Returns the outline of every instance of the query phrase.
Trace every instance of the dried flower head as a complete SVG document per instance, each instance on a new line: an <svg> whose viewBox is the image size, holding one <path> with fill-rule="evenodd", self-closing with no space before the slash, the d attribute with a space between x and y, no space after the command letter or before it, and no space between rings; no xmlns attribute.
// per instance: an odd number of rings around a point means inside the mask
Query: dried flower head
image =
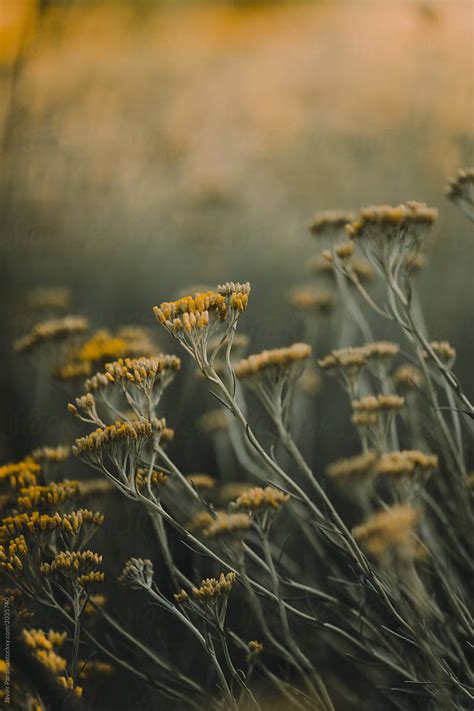
<svg viewBox="0 0 474 711"><path fill-rule="evenodd" d="M69 458L72 449L67 445L59 445L55 447L51 447L45 446L34 450L31 455L32 459L38 462L62 462Z"/></svg>
<svg viewBox="0 0 474 711"><path fill-rule="evenodd" d="M201 369L205 371L208 364L208 354L209 340L219 334L221 337L211 356L212 362L227 341L233 332L238 319L242 312L247 308L250 286L248 282L243 284L230 282L219 286L216 291L197 293L193 296L187 296L172 302L164 302L153 308L157 320L195 359Z"/></svg>
<svg viewBox="0 0 474 711"><path fill-rule="evenodd" d="M413 201L393 207L386 205L365 207L361 210L356 220L346 227L346 231L350 238L356 241L367 255L375 259L384 269L389 267L391 271L395 272L402 267L406 267L406 254L418 254L424 235L437 219L437 210L428 207L423 203Z"/></svg>
<svg viewBox="0 0 474 711"><path fill-rule="evenodd" d="M262 377L273 382L277 382L288 377L291 380L296 380L301 374L307 361L311 354L311 348L308 344L302 343L296 343L289 347L263 351L240 361L235 368L235 373L238 378L247 380L258 379Z"/></svg>
<svg viewBox="0 0 474 711"><path fill-rule="evenodd" d="M200 429L204 432L209 433L213 433L221 431L227 431L229 427L229 421L225 410L221 408L217 408L209 411L199 417L198 422Z"/></svg>
<svg viewBox="0 0 474 711"><path fill-rule="evenodd" d="M7 487L11 490L17 490L37 483L38 476L41 469L39 464L31 457L27 457L19 462L12 463L0 466L0 487L3 488Z"/></svg>
<svg viewBox="0 0 474 711"><path fill-rule="evenodd" d="M24 535L19 535L12 539L6 545L0 544L0 568L10 574L21 574L25 568L27 555L29 551L27 543Z"/></svg>
<svg viewBox="0 0 474 711"><path fill-rule="evenodd" d="M138 468L135 478L135 485L138 490L142 491L146 489L148 485L154 489L158 489L162 487L166 484L168 477L164 472L154 469L150 473L149 469L142 468Z"/></svg>
<svg viewBox="0 0 474 711"><path fill-rule="evenodd" d="M192 587L192 594L195 600L201 602L208 603L229 593L236 580L236 574L233 572L228 572L227 574L221 573L218 579L212 578L202 579L200 587Z"/></svg>
<svg viewBox="0 0 474 711"><path fill-rule="evenodd" d="M153 563L148 559L132 558L128 560L123 569L122 574L119 578L120 582L132 588L139 589L139 588L150 589L152 585L154 576Z"/></svg>
<svg viewBox="0 0 474 711"><path fill-rule="evenodd" d="M430 347L436 355L441 361L449 366L453 365L456 357L456 350L446 341L434 341L430 343ZM430 353L426 351L422 351L422 356L425 361L429 361L432 357Z"/></svg>
<svg viewBox="0 0 474 711"><path fill-rule="evenodd" d="M66 287L37 287L28 291L27 298L29 308L39 311L63 311L69 308L71 297L70 289Z"/></svg>
<svg viewBox="0 0 474 711"><path fill-rule="evenodd" d="M421 370L409 364L405 364L397 368L392 377L395 386L402 390L418 389L424 385L424 377Z"/></svg>
<svg viewBox="0 0 474 711"><path fill-rule="evenodd" d="M458 205L471 220L474 220L474 168L465 168L459 170L457 175L449 181L446 191L447 197Z"/></svg>
<svg viewBox="0 0 474 711"><path fill-rule="evenodd" d="M438 457L435 455L429 455L417 450L406 450L383 453L377 462L375 470L378 475L401 476L412 475L417 472L425 472L432 471L438 467Z"/></svg>
<svg viewBox="0 0 474 711"><path fill-rule="evenodd" d="M289 502L289 496L275 487L267 486L266 488L256 487L248 489L241 494L233 504L234 510L249 511L254 511L266 509L272 509L277 512L283 504Z"/></svg>
<svg viewBox="0 0 474 711"><path fill-rule="evenodd" d="M41 344L58 341L84 332L88 327L88 322L84 317L78 316L67 316L60 319L54 319L37 323L28 334L17 340L14 344L15 349L20 352L26 352L31 350Z"/></svg>
<svg viewBox="0 0 474 711"><path fill-rule="evenodd" d="M62 551L56 554L51 563L42 563L40 566L40 572L46 576L60 576L69 580L83 588L91 584L103 582L105 573L95 570L102 562L102 556L90 550L84 551Z"/></svg>
<svg viewBox="0 0 474 711"><path fill-rule="evenodd" d="M317 236L328 237L338 236L347 224L351 222L355 219L355 214L351 211L335 211L326 211L316 214L309 224L309 228L313 235Z"/></svg>
<svg viewBox="0 0 474 711"><path fill-rule="evenodd" d="M326 472L330 477L337 479L345 479L357 480L364 479L371 476L374 472L375 466L379 456L374 451L367 451L367 452L348 458L338 460L327 467Z"/></svg>
<svg viewBox="0 0 474 711"><path fill-rule="evenodd" d="M211 523L203 530L204 535L209 538L235 537L239 538L243 535L250 529L251 523L250 517L245 513L223 513L214 518Z"/></svg>
<svg viewBox="0 0 474 711"><path fill-rule="evenodd" d="M419 511L409 506L402 505L389 508L372 516L362 524L353 530L353 535L367 553L378 558L389 552L401 552L412 553L415 545L414 534L415 526L419 519Z"/></svg>
<svg viewBox="0 0 474 711"><path fill-rule="evenodd" d="M186 479L194 488L201 490L205 490L214 489L216 485L216 479L208 474L198 473L186 475Z"/></svg>
<svg viewBox="0 0 474 711"><path fill-rule="evenodd" d="M21 489L17 501L18 506L20 510L31 510L35 508L42 509L49 509L52 507L58 507L66 501L74 498L78 491L78 481L64 480L58 483L53 482L44 486L38 485L34 485L27 487Z"/></svg>
<svg viewBox="0 0 474 711"><path fill-rule="evenodd" d="M357 400L352 401L353 411L360 412L375 413L393 411L398 411L404 406L404 398L397 395L390 395L380 394L376 396L370 395Z"/></svg>
<svg viewBox="0 0 474 711"><path fill-rule="evenodd" d="M334 305L334 297L332 292L324 288L312 286L298 287L291 290L289 298L292 305L299 310L306 312L329 313L332 309Z"/></svg>
<svg viewBox="0 0 474 711"><path fill-rule="evenodd" d="M395 357L400 352L400 346L396 343L384 341L374 342L365 344L365 348L369 359L380 361L378 362L389 360Z"/></svg>

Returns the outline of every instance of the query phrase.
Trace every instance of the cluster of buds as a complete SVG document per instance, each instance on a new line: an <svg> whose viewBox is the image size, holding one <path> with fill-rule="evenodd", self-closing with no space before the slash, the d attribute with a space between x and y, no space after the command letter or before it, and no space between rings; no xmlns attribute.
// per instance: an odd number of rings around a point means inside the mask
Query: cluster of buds
<svg viewBox="0 0 474 711"><path fill-rule="evenodd" d="M60 575L70 578L72 575L75 582L82 587L95 583L99 583L104 581L104 573L95 569L102 563L102 556L90 550L84 551L62 551L56 554L51 563L42 563L40 566L40 572L45 576Z"/></svg>
<svg viewBox="0 0 474 711"><path fill-rule="evenodd" d="M164 472L154 469L150 473L148 469L142 468L138 468L135 478L135 485L138 490L142 491L148 487L148 483L153 488L159 488L165 485L168 478Z"/></svg>
<svg viewBox="0 0 474 711"><path fill-rule="evenodd" d="M385 453L382 453L376 465L376 473L380 475L401 476L413 475L417 472L429 472L435 470L438 465L438 457L435 455L429 455L417 450L404 450Z"/></svg>
<svg viewBox="0 0 474 711"><path fill-rule="evenodd" d="M148 559L131 558L127 562L124 567L121 575L118 580L123 584L135 589L150 589L153 583L154 573L152 562Z"/></svg>
<svg viewBox="0 0 474 711"><path fill-rule="evenodd" d="M434 341L429 344L431 349L441 362L450 367L453 365L456 357L456 350L446 341ZM428 351L423 351L422 354L423 359L428 362L432 359L432 355Z"/></svg>
<svg viewBox="0 0 474 711"><path fill-rule="evenodd" d="M58 682L65 690L73 692L76 697L81 698L83 693L83 688L79 686L74 685L73 677L69 676L60 675L58 678Z"/></svg>
<svg viewBox="0 0 474 711"><path fill-rule="evenodd" d="M182 589L173 596L176 604L197 603L193 608L223 630L224 625L229 594L236 580L236 575L233 571L226 574L221 573L219 578L211 578L203 579L200 585L192 588L190 595L186 590Z"/></svg>
<svg viewBox="0 0 474 711"><path fill-rule="evenodd" d="M290 303L296 308L304 312L317 313L325 314L330 312L334 305L334 298L333 294L329 289L315 286L309 286L307 287L298 287L291 290L289 297Z"/></svg>
<svg viewBox="0 0 474 711"><path fill-rule="evenodd" d="M268 533L272 525L276 515L284 504L288 502L290 497L280 490L274 487L269 486L265 488L255 487L245 490L235 501L230 503L230 509L235 511L244 512L251 516L258 530L262 533Z"/></svg>
<svg viewBox="0 0 474 711"><path fill-rule="evenodd" d="M207 526L202 530L205 536L212 539L223 538L240 538L251 528L251 520L247 513L228 513L222 512L211 520Z"/></svg>
<svg viewBox="0 0 474 711"><path fill-rule="evenodd" d="M71 360L55 367L52 371L53 376L60 380L66 381L77 380L81 380L89 376L92 370L91 362L85 361L81 362L79 361Z"/></svg>
<svg viewBox="0 0 474 711"><path fill-rule="evenodd" d="M227 431L229 427L229 423L226 411L221 408L217 408L209 411L200 416L198 420L198 423L201 430L206 433L213 433L223 431Z"/></svg>
<svg viewBox="0 0 474 711"><path fill-rule="evenodd" d="M27 646L33 649L37 649L41 648L49 651L62 646L67 636L66 632L61 633L50 629L47 633L40 629L30 628L32 629L22 629L22 635L23 639Z"/></svg>
<svg viewBox="0 0 474 711"><path fill-rule="evenodd" d="M40 473L40 466L32 457L28 457L21 461L0 466L0 487L8 488L14 491L26 487L36 484Z"/></svg>
<svg viewBox="0 0 474 711"><path fill-rule="evenodd" d="M37 287L28 291L27 298L29 308L39 311L63 311L69 308L71 300L71 291L66 287Z"/></svg>
<svg viewBox="0 0 474 711"><path fill-rule="evenodd" d="M301 375L307 360L311 357L311 348L308 344L302 343L296 343L291 346L269 350L265 350L258 354L251 355L238 363L235 369L235 373L238 378L244 380L252 380L255 376L267 378L272 382L277 382L288 377L291 380L295 380Z"/></svg>
<svg viewBox="0 0 474 711"><path fill-rule="evenodd" d="M11 574L20 573L24 570L25 565L25 560L28 554L28 547L24 536L20 535L9 541L7 545L0 544L0 568Z"/></svg>
<svg viewBox="0 0 474 711"><path fill-rule="evenodd" d="M250 290L250 283L239 283L229 282L219 286L216 291L197 293L193 296L187 296L172 302L164 302L152 309L159 323L180 342L195 359L203 371L208 361L207 355L208 351L209 339L220 334L221 336L211 356L212 361L233 331L238 318L247 307Z"/></svg>
<svg viewBox="0 0 474 711"><path fill-rule="evenodd" d="M216 486L216 479L208 474L200 473L194 473L186 476L186 480L195 488L198 490L213 490Z"/></svg>
<svg viewBox="0 0 474 711"><path fill-rule="evenodd" d="M35 485L21 489L17 502L19 508L25 510L31 510L35 508L47 509L52 507L59 506L76 495L78 491L78 481L73 481L65 480L58 483L52 483L43 486Z"/></svg>
<svg viewBox="0 0 474 711"><path fill-rule="evenodd" d="M30 456L37 462L52 462L56 463L64 461L69 458L72 449L66 445L60 445L53 447L45 446L34 450Z"/></svg>
<svg viewBox="0 0 474 711"><path fill-rule="evenodd" d="M371 450L366 452L349 458L340 459L328 466L326 470L327 475L335 479L364 480L373 475L375 466L379 456Z"/></svg>
<svg viewBox="0 0 474 711"><path fill-rule="evenodd" d="M2 524L0 527L0 540L3 540L9 536L26 533L38 535L42 533L47 533L57 529L70 536L76 536L81 533L84 526L89 531L102 524L104 519L104 515L98 512L95 513L86 509L80 509L80 510L65 514L57 512L53 514L42 514L38 511L17 514L3 518Z"/></svg>
<svg viewBox="0 0 474 711"><path fill-rule="evenodd" d="M321 212L314 216L314 217L309 224L309 229L314 236L323 238L338 237L343 230L346 224L351 223L355 218L355 213L351 211L338 211L334 210Z"/></svg>
<svg viewBox="0 0 474 711"><path fill-rule="evenodd" d="M233 509L243 511L255 511L265 509L272 509L277 512L283 505L289 501L289 495L274 487L268 486L266 488L256 487L248 489L241 494L233 504Z"/></svg>
<svg viewBox="0 0 474 711"><path fill-rule="evenodd" d="M425 382L423 374L418 368L409 364L406 364L399 366L393 374L392 379L395 386L402 391L407 391L421 388Z"/></svg>
<svg viewBox="0 0 474 711"><path fill-rule="evenodd" d="M156 418L150 422L147 418L142 417L132 422L117 420L114 424L99 428L88 435L77 439L75 445L72 449L75 456L80 456L100 453L104 450L109 450L113 451L122 445L129 446L134 444L139 449L153 436L154 432L162 432L165 428L163 421Z"/></svg>
<svg viewBox="0 0 474 711"><path fill-rule="evenodd" d="M470 219L474 219L474 168L467 168L459 170L457 175L449 181L446 193L448 198L457 204L465 213Z"/></svg>
<svg viewBox="0 0 474 711"><path fill-rule="evenodd" d="M123 357L145 356L155 354L157 349L150 339L145 329L134 327L126 327L119 330L115 336L107 330L99 330L78 349L69 353L67 362L56 367L53 372L59 379L68 380L88 377L93 370L93 366Z"/></svg>
<svg viewBox="0 0 474 711"><path fill-rule="evenodd" d="M107 384L114 383L120 384L126 392L131 405L139 412L146 408L146 413L154 413L165 388L171 383L180 367L181 363L180 359L173 355L160 354L154 357L133 359L129 358L121 359L105 365L105 372L103 378L97 379L100 384L104 382L104 378Z"/></svg>
<svg viewBox="0 0 474 711"><path fill-rule="evenodd" d="M366 396L352 402L352 406L356 414L358 413L365 414L375 414L385 412L395 412L400 410L404 404L404 398L398 395L392 394L386 395L380 394L376 396L372 395Z"/></svg>
<svg viewBox="0 0 474 711"><path fill-rule="evenodd" d="M389 268L394 273L402 266L409 268L406 257L418 254L424 234L433 224L437 218L437 209L428 207L423 203L412 201L393 207L386 205L368 207L361 209L356 220L346 226L346 231L351 239L357 242L368 256L373 258L384 270Z"/></svg>
<svg viewBox="0 0 474 711"><path fill-rule="evenodd" d="M218 579L212 578L202 579L200 587L192 587L192 594L195 600L206 603L229 593L236 580L236 574L233 572L228 572L227 574L221 573Z"/></svg>
<svg viewBox="0 0 474 711"><path fill-rule="evenodd" d="M67 316L60 319L54 319L38 323L34 326L29 333L17 340L14 344L15 349L20 352L26 352L31 350L41 344L60 340L82 333L88 329L88 322L84 317L78 316Z"/></svg>
<svg viewBox="0 0 474 711"><path fill-rule="evenodd" d="M366 552L376 558L380 558L391 552L396 552L412 556L416 545L415 536L415 526L419 519L419 512L409 505L399 505L375 514L362 524L353 530L354 537Z"/></svg>

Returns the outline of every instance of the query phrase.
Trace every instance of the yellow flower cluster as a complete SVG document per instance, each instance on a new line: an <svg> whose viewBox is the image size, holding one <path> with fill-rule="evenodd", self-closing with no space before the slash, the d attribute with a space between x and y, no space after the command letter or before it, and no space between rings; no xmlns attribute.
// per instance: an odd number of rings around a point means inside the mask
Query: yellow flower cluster
<svg viewBox="0 0 474 711"><path fill-rule="evenodd" d="M83 692L83 688L79 686L74 686L73 680L71 676L66 677L62 675L58 677L59 684L65 689L69 691L73 691L78 698L82 697Z"/></svg>
<svg viewBox="0 0 474 711"><path fill-rule="evenodd" d="M0 545L0 567L10 573L21 572L24 568L24 560L28 553L28 549L25 538L22 534L14 539L9 541L8 546Z"/></svg>
<svg viewBox="0 0 474 711"><path fill-rule="evenodd" d="M440 360L443 362L451 365L454 361L456 357L456 350L446 341L434 341L430 343L431 347ZM431 358L430 354L427 351L423 351L422 354L423 359L427 361Z"/></svg>
<svg viewBox="0 0 474 711"><path fill-rule="evenodd" d="M47 508L59 505L72 498L78 493L78 481L63 480L62 482L49 484L44 486L36 485L24 488L20 490L20 495L17 500L18 508L26 510L30 510L35 507L42 508Z"/></svg>
<svg viewBox="0 0 474 711"><path fill-rule="evenodd" d="M405 401L403 397L394 394L388 395L380 394L376 396L369 395L357 400L352 400L352 407L356 412L367 413L376 413L386 411L399 411L403 406Z"/></svg>
<svg viewBox="0 0 474 711"><path fill-rule="evenodd" d="M153 487L157 487L164 486L166 482L168 477L164 472L154 469L151 474L150 479L150 485ZM135 482L137 489L141 491L147 487L148 477L149 471L143 468L139 468L136 473Z"/></svg>
<svg viewBox="0 0 474 711"><path fill-rule="evenodd" d="M418 511L412 507L405 505L399 505L373 515L364 523L354 528L353 535L367 553L375 557L380 557L387 552L393 550L411 549L414 544L414 530L419 517Z"/></svg>
<svg viewBox="0 0 474 711"><path fill-rule="evenodd" d="M91 363L87 361L79 362L73 360L57 366L52 370L52 374L57 378L61 380L71 380L82 379L90 375L92 368Z"/></svg>
<svg viewBox="0 0 474 711"><path fill-rule="evenodd" d="M399 366L393 375L393 383L401 389L414 389L422 387L424 383L424 377L421 371L417 368L409 364Z"/></svg>
<svg viewBox="0 0 474 711"><path fill-rule="evenodd" d="M50 447L46 446L36 449L32 452L31 456L35 461L40 462L44 461L49 462L61 462L66 460L70 456L71 450L69 446L65 445L60 445L56 447Z"/></svg>
<svg viewBox="0 0 474 711"><path fill-rule="evenodd" d="M22 635L23 639L27 646L33 649L44 649L51 652L55 647L61 647L67 636L66 632L61 633L50 629L47 634L43 630L31 628L32 629L22 629Z"/></svg>
<svg viewBox="0 0 474 711"><path fill-rule="evenodd" d="M184 330L189 333L194 330L201 330L208 326L210 321L210 314L222 321L226 320L228 313L228 305L226 297L220 293L211 291L190 296L184 297L173 302L163 302L160 306L153 309L157 320L168 329L176 333ZM248 300L248 293L233 292L230 299L230 307L238 311L242 311L246 308Z"/></svg>
<svg viewBox="0 0 474 711"><path fill-rule="evenodd" d="M381 454L376 466L376 473L382 475L391 475L400 476L413 474L415 471L419 470L427 472L436 469L438 465L438 457L435 455L428 455L418 450L405 450Z"/></svg>
<svg viewBox="0 0 474 711"><path fill-rule="evenodd" d="M173 372L179 370L181 363L180 359L173 355L167 355L161 354L155 357L134 359L128 358L119 360L105 365L106 374L109 382L129 382L139 386L147 387L153 387L155 381L159 380Z"/></svg>
<svg viewBox="0 0 474 711"><path fill-rule="evenodd" d="M356 220L346 226L346 231L351 239L358 239L372 236L373 228L384 228L384 233L387 238L396 237L400 231L419 226L430 226L436 221L438 213L436 209L427 207L424 203L411 201L394 207L386 205L365 207L360 211Z"/></svg>
<svg viewBox="0 0 474 711"><path fill-rule="evenodd" d="M226 574L221 573L218 579L212 578L202 579L200 587L193 587L192 590L193 597L200 602L208 602L220 597L225 594L229 593L236 579L236 575L233 571Z"/></svg>
<svg viewBox="0 0 474 711"><path fill-rule="evenodd" d="M469 198L470 191L474 189L474 168L465 168L459 170L457 175L449 181L446 191L447 197L455 202L460 199L464 200L468 200Z"/></svg>
<svg viewBox="0 0 474 711"><path fill-rule="evenodd" d="M319 367L324 370L331 371L339 368L352 371L356 371L362 368L371 360L383 361L395 357L399 351L399 346L395 343L383 341L379 342L367 343L362 346L342 348L334 350L322 359L318 360Z"/></svg>
<svg viewBox="0 0 474 711"><path fill-rule="evenodd" d="M87 341L83 344L77 355L78 360L84 362L93 363L124 356L127 351L127 341L123 338L113 336L108 330L99 330Z"/></svg>
<svg viewBox="0 0 474 711"><path fill-rule="evenodd" d="M365 347L348 347L346 348L333 350L331 353L318 361L318 365L322 370L331 371L339 369L347 370L351 372L356 372L362 368L367 364L369 357L369 353Z"/></svg>
<svg viewBox="0 0 474 711"><path fill-rule="evenodd" d="M197 489L211 489L215 488L216 484L215 478L207 474L195 473L186 476L186 480L191 484Z"/></svg>
<svg viewBox="0 0 474 711"><path fill-rule="evenodd" d="M263 651L263 643L259 641L255 640L252 640L248 642L248 648L251 655L260 655Z"/></svg>
<svg viewBox="0 0 474 711"><path fill-rule="evenodd" d="M72 449L75 456L90 452L96 452L117 442L123 443L127 444L134 441L144 441L150 438L154 431L162 431L166 429L164 421L155 418L152 422L145 418L140 418L132 422L126 422L118 420L112 425L97 429L88 435L77 439L75 445Z"/></svg>
<svg viewBox="0 0 474 711"><path fill-rule="evenodd" d="M229 426L228 419L226 413L223 409L215 409L207 412L199 417L198 422L201 430L208 433L220 431L227 431Z"/></svg>
<svg viewBox="0 0 474 711"><path fill-rule="evenodd" d="M51 650L41 649L37 649L35 655L40 662L52 673L55 675L59 675L66 670L67 664L67 660L57 654Z"/></svg>
<svg viewBox="0 0 474 711"><path fill-rule="evenodd" d="M40 465L30 457L28 457L19 462L4 465L0 467L0 486L3 484L14 490L20 489L37 483L37 476L40 472Z"/></svg>
<svg viewBox="0 0 474 711"><path fill-rule="evenodd" d="M59 529L71 535L76 535L81 529L84 524L88 524L96 526L103 524L104 516L100 513L94 513L85 509L82 509L66 514L56 512L52 515L46 514L40 514L37 510L30 513L23 513L10 516L4 518L0 527L0 540L4 539L10 535L20 534L24 532L35 533L51 531Z"/></svg>
<svg viewBox="0 0 474 711"><path fill-rule="evenodd" d="M310 231L315 235L324 235L333 233L343 229L346 224L352 222L355 217L355 213L348 211L337 211L326 211L318 213L312 220L309 225Z"/></svg>
<svg viewBox="0 0 474 711"><path fill-rule="evenodd" d="M238 510L245 510L254 511L260 509L268 509L279 510L281 506L289 501L289 496L280 490L270 486L265 487L267 488L255 487L251 488L242 493L237 499L234 504L234 508Z"/></svg>
<svg viewBox="0 0 474 711"><path fill-rule="evenodd" d="M29 307L36 310L64 310L68 308L70 304L71 294L70 290L65 287L38 287L28 291L27 298Z"/></svg>
<svg viewBox="0 0 474 711"><path fill-rule="evenodd" d="M304 343L295 343L292 346L270 350L265 350L258 354L252 355L238 363L235 369L236 376L241 379L248 378L264 371L270 371L272 375L279 375L283 376L292 374L292 368L295 364L299 365L308 360L311 354L311 346Z"/></svg>
<svg viewBox="0 0 474 711"><path fill-rule="evenodd" d="M340 459L327 467L326 472L330 477L338 479L341 478L352 478L357 479L364 478L371 475L374 471L374 467L379 456L373 451L369 451L349 458Z"/></svg>
<svg viewBox="0 0 474 711"><path fill-rule="evenodd" d="M327 289L319 287L312 286L308 287L297 287L290 292L290 303L295 307L303 311L310 311L329 312L332 308L334 304L334 298L332 293Z"/></svg>
<svg viewBox="0 0 474 711"><path fill-rule="evenodd" d="M65 338L72 335L80 334L87 330L88 326L88 322L84 317L76 316L67 316L60 319L53 319L38 323L23 337L14 342L14 346L17 351L24 352L31 350L41 343L53 341Z"/></svg>
<svg viewBox="0 0 474 711"><path fill-rule="evenodd" d="M207 527L203 529L204 535L209 538L217 538L242 534L249 530L251 523L250 517L245 513L229 513L221 512L216 518L212 518L212 520Z"/></svg>
<svg viewBox="0 0 474 711"><path fill-rule="evenodd" d="M90 550L84 551L62 551L56 554L51 563L42 563L40 566L40 572L46 576L62 573L62 574L72 572L76 577L77 583L83 586L95 583L103 582L105 573L97 571L91 569L96 567L102 563L102 556Z"/></svg>

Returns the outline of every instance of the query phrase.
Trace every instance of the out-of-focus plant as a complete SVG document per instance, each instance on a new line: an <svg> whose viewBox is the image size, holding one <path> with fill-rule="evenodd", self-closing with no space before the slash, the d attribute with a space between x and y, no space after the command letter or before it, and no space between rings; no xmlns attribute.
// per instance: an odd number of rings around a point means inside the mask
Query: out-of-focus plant
<svg viewBox="0 0 474 711"><path fill-rule="evenodd" d="M101 555L84 548L103 516L71 505L87 482L46 481L44 461L63 459L67 450L43 448L21 462L0 469L2 486L1 567L10 587L21 593L27 610L29 600L56 613L67 631L45 633L25 623L23 635L34 653L72 693L80 694L82 648L87 644L168 699L173 708L263 709L282 699L286 708L332 710L346 703L358 708L472 709L474 701L474 679L470 660L473 626L468 600L472 574L472 476L469 472L474 406L454 372L455 350L450 344L430 338L416 291L415 274L424 266L423 247L438 211L418 202L396 206L372 206L353 213L325 212L314 219L310 227L323 252L309 265L318 283L291 291L289 299L296 316L302 313L306 339L314 338L322 322L339 325L337 348L315 359L322 374L335 377L347 394L360 450L329 465L324 473L313 471L304 453L314 442L300 442L297 424L311 416L307 398L320 390L310 343L301 342L236 359L234 348L244 348L236 329L250 302L250 284L231 282L154 306L156 319L194 362L219 406L199 417L201 432L211 440L222 468L217 477L183 473L167 447L175 434L161 413L163 393L180 375L180 358L154 351L152 341L139 332L103 333L68 347L71 369L89 363L84 393L69 404L69 411L90 430L74 442L73 452L147 513L161 551L161 562L171 593L156 579L156 562L137 555L124 562L119 580L142 605L157 605L183 641L182 658L198 649L206 674L195 674L164 655L159 639L152 648L129 631L91 591L103 579ZM35 327L16 344L21 351L83 332L84 322L68 317ZM470 215L473 171L462 171L450 185L449 195ZM115 652L109 635L126 642L147 669ZM83 622L86 609L92 608L108 633L101 636ZM172 542L184 541L193 553L193 566L184 565ZM389 322L395 340L374 340L379 320ZM246 481L228 481L227 466L237 461ZM325 664L325 654L345 661L340 671ZM271 423L272 437L260 424ZM303 380L307 365L312 382ZM92 376L92 363L102 368Z"/></svg>

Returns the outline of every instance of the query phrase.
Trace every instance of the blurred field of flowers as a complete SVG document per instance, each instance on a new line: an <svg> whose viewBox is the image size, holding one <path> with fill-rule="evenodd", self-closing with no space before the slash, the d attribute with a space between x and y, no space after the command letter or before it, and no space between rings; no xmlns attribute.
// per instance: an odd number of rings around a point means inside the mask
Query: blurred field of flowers
<svg viewBox="0 0 474 711"><path fill-rule="evenodd" d="M251 281L252 289L242 329L250 340L250 353L303 340L311 342L314 358L304 377L305 395L318 398L295 408L295 424L306 458L318 476L330 462L353 453L359 436L349 424L347 402L323 378L314 361L330 352L339 337L348 346L347 307L324 294L307 288L314 277L307 265L322 251L307 228L315 212L418 201L439 208L439 216L423 247L428 265L416 277L430 338L456 346L455 371L471 401L474 390L473 245L472 226L445 195L445 185L458 169L473 164L474 77L472 60L474 5L463 0L228 2L128 0L4 0L0 13L0 202L1 230L0 451L1 463L21 460L36 448L72 441L81 434L65 407L84 391L71 374L89 376L120 356L151 357L159 350L177 353L177 344L157 329L151 306L161 303L167 330L169 301L232 280ZM105 594L123 627L154 646L159 623L161 652L178 659L180 639L162 611L167 601L154 597L162 609L150 611L132 609L125 593L116 591L115 578L130 555L122 577L136 587L151 589L149 564L133 556L160 556L146 508L140 510L97 483L75 459L64 465L80 488L63 496L81 495L105 513L104 532L97 532L97 549L104 553ZM218 433L219 423L197 419L217 405L183 357L183 371L163 400L178 434L165 453L186 473L211 472L221 483L249 478ZM386 707L373 689L386 678L374 671L369 685L355 674L347 653L343 665L346 681L337 680L338 653L324 634L315 654L338 710L361 707L366 687L370 685L370 711ZM107 670L83 701L94 709L105 692L109 708L187 708L177 698L163 704L162 690L116 675L111 689ZM69 350L36 354L35 343L44 336L33 326L45 309L43 287L58 289L45 298L62 304L58 311L86 316L52 325L73 335ZM171 550L195 583L199 558L181 547L178 532L171 530ZM455 414L449 424L465 476L472 463L472 430L463 448ZM354 505L336 492L337 505L352 526L371 511L363 498ZM244 282L211 297L231 305L234 292L240 310L247 308L247 288ZM391 328L369 311L366 319L379 338L395 338ZM251 413L266 445L273 442L266 415ZM317 330L305 310L313 298L321 315ZM81 401L88 423L102 426L88 400ZM26 646L48 649L49 639L27 635ZM28 459L19 473L34 480L39 466ZM418 514L396 509L411 531ZM261 708L279 708L282 695L274 694ZM216 578L226 597L235 579ZM147 476L137 458L137 492ZM403 541L411 565L420 552ZM286 502L267 492L275 511ZM223 708L232 708L232 698L223 687ZM458 581L461 589L469 574L460 566ZM386 298L381 285L373 287L376 300ZM193 660L187 659L184 673L193 676ZM65 642L52 634L55 652ZM322 700L319 709L332 708L319 688ZM34 462L50 458L40 449ZM423 615L429 605L418 595ZM257 531L265 546L267 529ZM93 394L105 384L87 386ZM207 494L217 507L219 494ZM154 485L163 484L157 471Z"/></svg>

